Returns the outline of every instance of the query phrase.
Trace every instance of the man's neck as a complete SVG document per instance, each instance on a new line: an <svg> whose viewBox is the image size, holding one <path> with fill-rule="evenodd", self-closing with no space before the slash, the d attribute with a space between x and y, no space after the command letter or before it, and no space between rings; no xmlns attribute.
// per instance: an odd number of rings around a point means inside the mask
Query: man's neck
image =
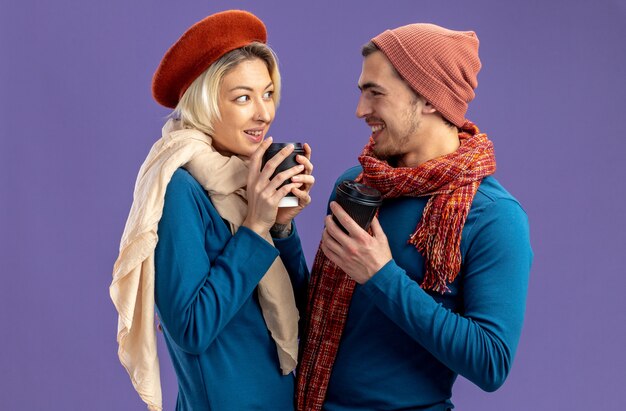
<svg viewBox="0 0 626 411"><path fill-rule="evenodd" d="M415 167L428 161L454 152L459 148L460 144L458 136L459 131L456 127L450 126L443 122L436 122L429 124L425 124L421 131L419 138L422 142L420 150L407 154L398 160L397 167Z"/></svg>

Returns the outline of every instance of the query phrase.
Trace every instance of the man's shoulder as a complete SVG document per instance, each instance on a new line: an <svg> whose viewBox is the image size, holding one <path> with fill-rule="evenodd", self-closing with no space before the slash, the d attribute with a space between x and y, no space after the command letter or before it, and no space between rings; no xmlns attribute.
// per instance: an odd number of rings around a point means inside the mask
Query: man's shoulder
<svg viewBox="0 0 626 411"><path fill-rule="evenodd" d="M488 176L482 181L474 198L467 221L471 227L474 223L485 224L504 224L509 226L517 222L524 227L528 224L528 217L526 212L519 201L510 193L492 176Z"/></svg>
<svg viewBox="0 0 626 411"><path fill-rule="evenodd" d="M499 181L492 176L489 176L483 179L474 198L473 207L482 207L492 205L495 203L507 202L509 201L516 204L522 209L520 202L510 193L505 189Z"/></svg>
<svg viewBox="0 0 626 411"><path fill-rule="evenodd" d="M339 185L342 181L349 180L355 180L362 171L362 167L361 165L357 165L348 169L341 174L337 179L335 183L335 186Z"/></svg>
<svg viewBox="0 0 626 411"><path fill-rule="evenodd" d="M489 250L494 250L500 247L509 246L506 244L515 244L515 247L509 247L516 253L521 253L527 250L531 251L529 240L529 218L519 201L512 195L493 177L489 176L483 179L475 196L463 230L462 245L462 252L466 259L471 257L468 256L477 250L486 250L487 255L491 255ZM473 255L481 255L480 251Z"/></svg>

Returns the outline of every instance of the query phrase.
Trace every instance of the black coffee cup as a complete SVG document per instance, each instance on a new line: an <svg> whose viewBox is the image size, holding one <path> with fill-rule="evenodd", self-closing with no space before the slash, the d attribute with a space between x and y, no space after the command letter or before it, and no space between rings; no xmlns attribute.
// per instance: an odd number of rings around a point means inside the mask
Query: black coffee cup
<svg viewBox="0 0 626 411"><path fill-rule="evenodd" d="M279 173L301 164L296 161L297 154L305 155L304 145L301 143L271 143L263 156L261 170L264 167L268 160L275 156L278 152L288 145L291 144L294 146L294 150L284 159L282 163L278 165L269 180L271 180ZM278 207L294 207L298 205L298 199L290 191L279 203ZM291 179L287 179L282 183L280 187L285 185L291 183Z"/></svg>
<svg viewBox="0 0 626 411"><path fill-rule="evenodd" d="M368 186L364 184L349 180L345 180L338 185L336 189L336 196L335 200L358 225L366 231L369 229L371 222L382 202L382 194L376 189ZM340 223L337 218L333 215L334 222L346 233L347 231Z"/></svg>

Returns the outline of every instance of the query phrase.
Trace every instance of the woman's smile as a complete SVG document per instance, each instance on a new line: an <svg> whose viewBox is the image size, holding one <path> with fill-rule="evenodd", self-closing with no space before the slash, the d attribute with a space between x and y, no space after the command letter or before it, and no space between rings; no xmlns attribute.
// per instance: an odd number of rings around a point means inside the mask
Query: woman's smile
<svg viewBox="0 0 626 411"><path fill-rule="evenodd" d="M219 100L219 110L222 118L214 123L213 144L221 152L247 157L253 154L266 135L275 116L274 85L267 66L261 59L244 60L224 76L220 87Z"/></svg>

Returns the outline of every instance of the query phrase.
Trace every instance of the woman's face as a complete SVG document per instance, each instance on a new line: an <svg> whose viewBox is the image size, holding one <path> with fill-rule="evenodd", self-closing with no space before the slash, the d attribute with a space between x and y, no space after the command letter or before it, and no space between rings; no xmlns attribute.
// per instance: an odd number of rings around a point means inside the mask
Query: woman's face
<svg viewBox="0 0 626 411"><path fill-rule="evenodd" d="M266 135L275 115L275 105L272 97L274 86L267 67L261 59L244 60L223 77L219 92L219 100L218 104L222 119L214 123L213 144L217 150L247 157L252 155Z"/></svg>

